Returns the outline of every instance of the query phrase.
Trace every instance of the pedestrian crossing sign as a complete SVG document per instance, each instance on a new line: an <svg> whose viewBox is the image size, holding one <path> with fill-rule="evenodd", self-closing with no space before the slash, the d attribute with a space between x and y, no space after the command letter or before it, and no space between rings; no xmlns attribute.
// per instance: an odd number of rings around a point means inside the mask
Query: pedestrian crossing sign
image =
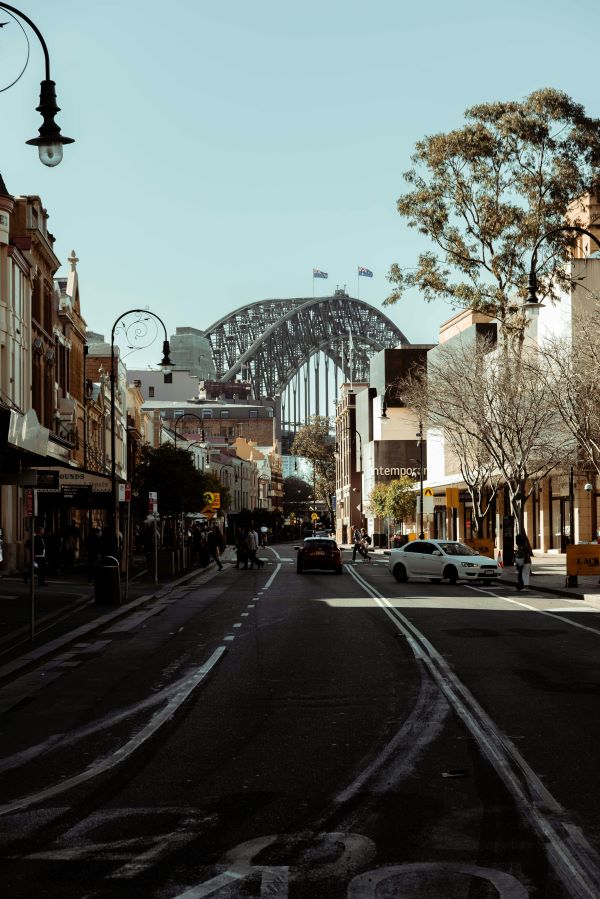
<svg viewBox="0 0 600 899"><path fill-rule="evenodd" d="M424 497L432 497L434 496L434 492L432 488L425 488L424 491Z"/></svg>

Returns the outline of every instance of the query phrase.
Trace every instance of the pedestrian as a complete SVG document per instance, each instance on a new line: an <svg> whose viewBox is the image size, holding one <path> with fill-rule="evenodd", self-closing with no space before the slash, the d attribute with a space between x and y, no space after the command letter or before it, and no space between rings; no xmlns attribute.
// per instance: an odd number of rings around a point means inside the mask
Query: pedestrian
<svg viewBox="0 0 600 899"><path fill-rule="evenodd" d="M258 543L256 534L251 525L246 536L246 548L248 561L250 564L243 567L253 569L255 562L258 568L258 562L256 554Z"/></svg>
<svg viewBox="0 0 600 899"><path fill-rule="evenodd" d="M371 538L364 526L361 530L361 542L362 554L365 561L370 561L369 554L369 547L371 544Z"/></svg>
<svg viewBox="0 0 600 899"><path fill-rule="evenodd" d="M47 563L46 548L44 536L45 532L43 527L39 526L35 529L33 541L34 572L38 574L38 582L39 586L46 586L46 567ZM30 568L28 567L24 573L24 581L28 584L30 577ZM31 553L31 539L26 541L26 545Z"/></svg>
<svg viewBox="0 0 600 899"><path fill-rule="evenodd" d="M515 565L517 573L517 591L528 590L530 578L531 570L532 548L526 534L522 533L517 535L515 539L516 546L515 561Z"/></svg>
<svg viewBox="0 0 600 899"><path fill-rule="evenodd" d="M225 566L223 566L220 560L220 550L222 542L220 532L217 526L215 524L207 535L207 544L209 555L217 564L219 572Z"/></svg>
<svg viewBox="0 0 600 899"><path fill-rule="evenodd" d="M365 547L363 531L359 526L353 529L353 544L354 542L352 561L355 562L357 553L361 555L364 559L368 558L368 553Z"/></svg>

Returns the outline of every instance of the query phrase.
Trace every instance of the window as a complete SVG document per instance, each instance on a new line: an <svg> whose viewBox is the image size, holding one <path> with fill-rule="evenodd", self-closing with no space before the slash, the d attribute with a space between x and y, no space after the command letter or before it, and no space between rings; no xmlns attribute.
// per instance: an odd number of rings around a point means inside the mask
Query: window
<svg viewBox="0 0 600 899"><path fill-rule="evenodd" d="M421 542L411 542L405 548L404 552L417 553L422 553L426 551L425 547L428 546Z"/></svg>
<svg viewBox="0 0 600 899"><path fill-rule="evenodd" d="M155 394L155 390L154 386L149 386L149 398L154 398Z"/></svg>
<svg viewBox="0 0 600 899"><path fill-rule="evenodd" d="M250 409L249 412L249 418L258 418L258 410L256 409Z"/></svg>
<svg viewBox="0 0 600 899"><path fill-rule="evenodd" d="M229 410L221 410L220 413L220 417L221 419L225 419L229 418L230 413Z"/></svg>
<svg viewBox="0 0 600 899"><path fill-rule="evenodd" d="M173 373L169 372L164 374L164 383L167 384L171 384L173 380L172 374Z"/></svg>
<svg viewBox="0 0 600 899"><path fill-rule="evenodd" d="M205 419L212 419L212 409L203 409L202 412L202 418Z"/></svg>

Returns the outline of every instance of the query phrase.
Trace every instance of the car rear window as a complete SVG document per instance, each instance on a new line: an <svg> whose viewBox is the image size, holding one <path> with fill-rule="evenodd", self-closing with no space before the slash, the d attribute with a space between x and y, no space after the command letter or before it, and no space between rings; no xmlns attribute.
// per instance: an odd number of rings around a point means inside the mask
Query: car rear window
<svg viewBox="0 0 600 899"><path fill-rule="evenodd" d="M337 548L337 545L335 541L330 539L319 539L312 538L305 541L304 544L305 548L325 548L330 549Z"/></svg>

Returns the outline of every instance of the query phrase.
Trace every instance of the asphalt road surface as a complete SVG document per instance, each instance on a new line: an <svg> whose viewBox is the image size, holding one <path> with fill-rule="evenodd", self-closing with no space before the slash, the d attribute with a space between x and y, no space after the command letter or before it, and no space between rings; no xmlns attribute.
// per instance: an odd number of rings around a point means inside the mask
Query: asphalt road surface
<svg viewBox="0 0 600 899"><path fill-rule="evenodd" d="M343 577L327 573L296 574L294 548L280 546L261 551L271 562L258 572L227 567L205 585L189 584L78 644L0 690L0 846L2 894L11 897L194 899L240 897L288 899L489 899L600 897L599 757L600 619L580 602L516 593L513 587L394 582L383 559L352 564L348 553Z"/></svg>

